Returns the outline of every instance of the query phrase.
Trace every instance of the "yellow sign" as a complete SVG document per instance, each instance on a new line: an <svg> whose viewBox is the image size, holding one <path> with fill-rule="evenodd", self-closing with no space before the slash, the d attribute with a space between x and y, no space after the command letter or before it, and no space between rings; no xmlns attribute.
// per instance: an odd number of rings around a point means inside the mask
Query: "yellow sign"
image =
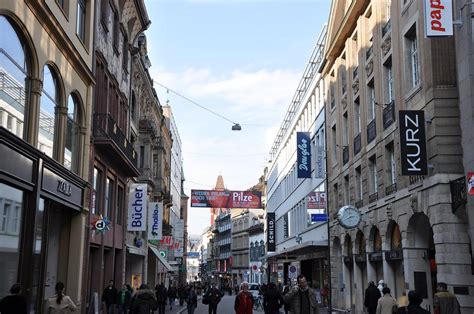
<svg viewBox="0 0 474 314"><path fill-rule="evenodd" d="M131 285L134 290L138 290L141 284L141 275L139 274L132 274L131 277Z"/></svg>

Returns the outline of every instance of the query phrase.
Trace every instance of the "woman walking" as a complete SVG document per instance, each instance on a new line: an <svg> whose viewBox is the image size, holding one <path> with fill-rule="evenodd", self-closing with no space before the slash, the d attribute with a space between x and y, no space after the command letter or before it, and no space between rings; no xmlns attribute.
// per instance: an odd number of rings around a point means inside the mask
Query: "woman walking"
<svg viewBox="0 0 474 314"><path fill-rule="evenodd" d="M52 314L65 314L77 310L76 306L69 296L64 295L64 291L65 285L61 282L57 282L55 287L56 295L48 299L47 313Z"/></svg>

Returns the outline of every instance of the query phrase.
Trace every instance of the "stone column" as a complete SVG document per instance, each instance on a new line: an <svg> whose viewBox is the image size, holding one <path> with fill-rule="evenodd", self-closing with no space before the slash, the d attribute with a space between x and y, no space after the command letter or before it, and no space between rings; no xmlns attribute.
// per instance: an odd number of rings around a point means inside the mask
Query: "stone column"
<svg viewBox="0 0 474 314"><path fill-rule="evenodd" d="M24 120L24 139L33 146L37 148L38 140L39 114L40 110L40 102L43 84L41 80L37 78L26 78L26 87L28 98L25 105Z"/></svg>

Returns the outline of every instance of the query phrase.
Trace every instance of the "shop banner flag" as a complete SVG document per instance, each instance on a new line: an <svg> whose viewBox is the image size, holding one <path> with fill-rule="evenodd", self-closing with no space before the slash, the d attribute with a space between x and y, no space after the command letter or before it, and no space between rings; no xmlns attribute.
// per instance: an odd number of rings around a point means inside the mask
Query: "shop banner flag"
<svg viewBox="0 0 474 314"><path fill-rule="evenodd" d="M148 221L148 240L161 240L162 236L163 210L163 202L153 202L149 204Z"/></svg>
<svg viewBox="0 0 474 314"><path fill-rule="evenodd" d="M315 168L315 178L322 179L324 179L326 174L325 173L325 151L324 146L316 146L315 159L316 159Z"/></svg>
<svg viewBox="0 0 474 314"><path fill-rule="evenodd" d="M453 17L452 0L424 0L425 14L425 31L426 37L451 36L453 35Z"/></svg>
<svg viewBox="0 0 474 314"><path fill-rule="evenodd" d="M128 213L128 218L127 231L146 231L147 223L147 184L131 184L129 192Z"/></svg>
<svg viewBox="0 0 474 314"><path fill-rule="evenodd" d="M257 209L262 208L262 204L261 200L262 194L260 191L227 191L205 190L191 190L191 207L214 208L248 208Z"/></svg>
<svg viewBox="0 0 474 314"><path fill-rule="evenodd" d="M297 178L311 178L311 147L310 132L297 132Z"/></svg>
<svg viewBox="0 0 474 314"><path fill-rule="evenodd" d="M275 213L267 213L267 251L270 252L275 252L276 250L276 243L275 222Z"/></svg>
<svg viewBox="0 0 474 314"><path fill-rule="evenodd" d="M407 176L428 175L428 170L425 131L425 126L424 111L420 110L400 110L399 113L400 148L401 172L403 176Z"/></svg>
<svg viewBox="0 0 474 314"><path fill-rule="evenodd" d="M311 192L306 196L307 209L325 209L326 207L326 193L324 192Z"/></svg>

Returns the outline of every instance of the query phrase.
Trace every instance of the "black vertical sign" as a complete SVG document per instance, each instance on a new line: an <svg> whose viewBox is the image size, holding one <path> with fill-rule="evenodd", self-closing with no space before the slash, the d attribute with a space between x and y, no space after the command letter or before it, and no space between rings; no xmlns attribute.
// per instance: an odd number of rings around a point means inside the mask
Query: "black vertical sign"
<svg viewBox="0 0 474 314"><path fill-rule="evenodd" d="M275 224L275 213L267 213L267 251L270 252L274 252L276 251L276 247Z"/></svg>
<svg viewBox="0 0 474 314"><path fill-rule="evenodd" d="M406 176L427 175L428 171L426 145L424 111L412 110L399 110L400 145L401 171L402 175Z"/></svg>
<svg viewBox="0 0 474 314"><path fill-rule="evenodd" d="M311 141L309 132L297 132L297 178L311 178Z"/></svg>

